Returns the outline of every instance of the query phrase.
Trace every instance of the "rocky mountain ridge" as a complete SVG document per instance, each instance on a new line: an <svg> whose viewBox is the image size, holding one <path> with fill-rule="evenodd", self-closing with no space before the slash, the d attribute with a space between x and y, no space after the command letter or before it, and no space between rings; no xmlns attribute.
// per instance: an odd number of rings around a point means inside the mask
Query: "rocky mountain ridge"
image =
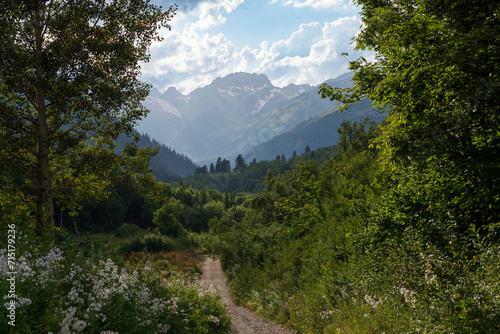
<svg viewBox="0 0 500 334"><path fill-rule="evenodd" d="M233 160L239 154L244 154L246 159L266 159L280 149L276 144L287 138L283 151L275 154L290 154L289 149L295 147L298 151L304 146L317 145L328 146L336 143L338 127L343 119L358 120L376 113L368 102L358 106L355 113L332 114L331 110L336 104L319 96L318 86L300 85L290 85L282 88L274 86L264 74L233 73L221 78L217 78L209 85L197 89L185 96L172 86L163 93L153 90L144 103L151 111L138 127L139 132L146 133L154 139L185 154L199 165L209 164L221 156ZM343 88L352 86L352 73L348 73L327 81L330 86ZM309 126L298 126L306 121ZM279 141L275 139L282 134ZM314 125L309 124L313 120Z"/></svg>
<svg viewBox="0 0 500 334"><path fill-rule="evenodd" d="M209 85L197 89L185 96L172 87L161 93L154 89L144 103L151 111L138 127L139 132L146 133L155 139L186 154L196 161L211 158L217 155L225 155L237 130L295 98L313 87L306 85L290 85L283 88L275 87L264 74L234 73L221 78L217 78Z"/></svg>

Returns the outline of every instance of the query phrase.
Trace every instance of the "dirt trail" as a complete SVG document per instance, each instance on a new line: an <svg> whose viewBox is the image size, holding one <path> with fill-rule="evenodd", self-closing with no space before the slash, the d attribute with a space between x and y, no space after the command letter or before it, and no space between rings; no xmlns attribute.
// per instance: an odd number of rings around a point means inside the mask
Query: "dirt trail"
<svg viewBox="0 0 500 334"><path fill-rule="evenodd" d="M207 258L201 263L203 275L200 280L200 283L206 286L213 285L220 291L222 298L226 300L232 324L231 334L295 334L292 331L278 324L270 322L257 316L247 309L243 307L235 305L232 300L226 283L226 278L221 268L219 260L214 260Z"/></svg>

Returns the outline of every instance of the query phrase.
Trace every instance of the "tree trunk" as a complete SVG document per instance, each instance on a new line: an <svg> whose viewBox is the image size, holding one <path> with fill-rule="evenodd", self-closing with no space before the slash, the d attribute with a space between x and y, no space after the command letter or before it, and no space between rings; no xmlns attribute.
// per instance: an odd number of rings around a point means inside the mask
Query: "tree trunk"
<svg viewBox="0 0 500 334"><path fill-rule="evenodd" d="M76 222L73 216L71 216L72 221L75 229L76 235L79 236L79 231L78 231Z"/></svg>
<svg viewBox="0 0 500 334"><path fill-rule="evenodd" d="M37 1L35 5L34 21L35 31L35 54L36 62L35 66L37 103L36 108L38 115L38 121L37 125L38 131L38 152L37 157L38 163L37 198L36 209L42 211L42 206L45 212L37 212L38 216L36 230L37 234L41 234L44 229L49 230L53 233L54 221L55 217L51 185L51 177L49 147L49 129L47 123L45 89L43 73L42 34L43 30L42 21L40 17L40 3ZM45 225L43 221L45 217Z"/></svg>

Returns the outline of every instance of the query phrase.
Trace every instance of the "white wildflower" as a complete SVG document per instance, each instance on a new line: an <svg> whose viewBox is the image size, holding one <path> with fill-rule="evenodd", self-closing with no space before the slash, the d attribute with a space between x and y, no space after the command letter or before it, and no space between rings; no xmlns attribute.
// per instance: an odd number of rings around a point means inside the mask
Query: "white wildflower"
<svg viewBox="0 0 500 334"><path fill-rule="evenodd" d="M326 310L321 312L320 313L319 315L322 320L324 320L329 319L334 313L334 311L332 310Z"/></svg>
<svg viewBox="0 0 500 334"><path fill-rule="evenodd" d="M163 324L165 325L160 324L157 326L159 330L159 333L167 333L171 326L168 324Z"/></svg>
<svg viewBox="0 0 500 334"><path fill-rule="evenodd" d="M400 292L403 296L405 298L405 302L409 304L410 304L411 307L415 307L416 299L414 296L416 293L403 287L401 289L400 287Z"/></svg>
<svg viewBox="0 0 500 334"><path fill-rule="evenodd" d="M378 305L382 303L382 301L379 297L379 301L375 301L371 296L367 295L365 295L365 299L368 304L369 304L374 308L376 308Z"/></svg>
<svg viewBox="0 0 500 334"><path fill-rule="evenodd" d="M80 332L84 330L87 326L87 324L86 322L81 320L76 320L78 321L74 322L73 327L76 331Z"/></svg>
<svg viewBox="0 0 500 334"><path fill-rule="evenodd" d="M221 321L220 320L218 317L211 315L209 315L208 318L208 320L217 324Z"/></svg>

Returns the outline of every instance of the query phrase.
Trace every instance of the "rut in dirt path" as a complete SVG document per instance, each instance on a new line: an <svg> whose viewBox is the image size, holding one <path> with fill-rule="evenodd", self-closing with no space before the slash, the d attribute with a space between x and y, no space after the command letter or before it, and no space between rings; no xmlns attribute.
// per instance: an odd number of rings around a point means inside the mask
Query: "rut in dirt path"
<svg viewBox="0 0 500 334"><path fill-rule="evenodd" d="M202 270L203 274L200 280L201 284L206 286L213 285L220 291L222 298L226 300L232 324L231 334L293 334L296 333L282 326L259 317L247 309L243 307L235 305L232 300L226 282L226 278L222 270L219 260L214 260L207 258L202 261Z"/></svg>

